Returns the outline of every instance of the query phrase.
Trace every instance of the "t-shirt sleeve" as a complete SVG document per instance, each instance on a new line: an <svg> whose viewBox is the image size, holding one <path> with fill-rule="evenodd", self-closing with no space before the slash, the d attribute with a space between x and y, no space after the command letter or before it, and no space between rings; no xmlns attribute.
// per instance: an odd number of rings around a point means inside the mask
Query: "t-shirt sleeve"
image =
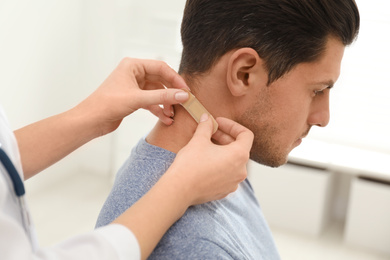
<svg viewBox="0 0 390 260"><path fill-rule="evenodd" d="M202 239L190 240L183 238L182 240L176 240L175 244L170 244L159 245L150 256L148 259L150 260L167 259L172 259L183 260L192 259L215 260L215 259L222 260L233 260L234 258L224 249L220 246L214 242L207 239Z"/></svg>

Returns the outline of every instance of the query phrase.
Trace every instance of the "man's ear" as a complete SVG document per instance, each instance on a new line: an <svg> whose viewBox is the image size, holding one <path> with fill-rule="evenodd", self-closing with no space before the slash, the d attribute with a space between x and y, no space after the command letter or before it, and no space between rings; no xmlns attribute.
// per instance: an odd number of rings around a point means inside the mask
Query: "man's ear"
<svg viewBox="0 0 390 260"><path fill-rule="evenodd" d="M254 49L250 48L240 48L233 53L230 57L228 64L227 73L227 84L230 91L233 96L241 96L247 94L251 90L262 81L267 81L267 76L264 70L262 60Z"/></svg>

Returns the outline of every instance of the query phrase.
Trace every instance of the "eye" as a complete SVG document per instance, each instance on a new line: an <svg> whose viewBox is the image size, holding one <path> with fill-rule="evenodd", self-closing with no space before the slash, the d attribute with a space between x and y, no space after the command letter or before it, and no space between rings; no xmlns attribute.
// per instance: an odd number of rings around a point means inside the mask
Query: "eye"
<svg viewBox="0 0 390 260"><path fill-rule="evenodd" d="M327 90L328 90L332 88L333 86L334 85L329 85L331 86L328 86L324 88L318 90L314 90L313 93L314 93L314 97L323 95L326 89Z"/></svg>

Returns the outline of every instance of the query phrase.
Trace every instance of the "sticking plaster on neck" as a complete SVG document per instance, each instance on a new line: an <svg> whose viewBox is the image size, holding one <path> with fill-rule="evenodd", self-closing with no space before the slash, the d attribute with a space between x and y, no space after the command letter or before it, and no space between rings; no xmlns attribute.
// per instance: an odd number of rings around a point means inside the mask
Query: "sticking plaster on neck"
<svg viewBox="0 0 390 260"><path fill-rule="evenodd" d="M213 133L215 133L216 132L218 128L218 124L214 118L199 101L191 92L187 91L189 93L189 97L187 101L181 104L194 119L198 124L199 124L201 116L205 113L209 115L213 122Z"/></svg>

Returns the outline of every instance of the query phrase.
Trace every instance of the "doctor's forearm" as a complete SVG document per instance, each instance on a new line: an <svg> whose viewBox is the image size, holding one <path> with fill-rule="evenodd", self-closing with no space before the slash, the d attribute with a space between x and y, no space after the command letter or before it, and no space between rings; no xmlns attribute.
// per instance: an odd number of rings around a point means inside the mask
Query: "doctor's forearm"
<svg viewBox="0 0 390 260"><path fill-rule="evenodd" d="M61 114L53 116L24 127L13 132L18 142L18 146L20 151L23 170L25 179L29 178L53 164L69 154L79 147L98 136L99 136L98 130L94 125L93 119L87 115L84 115L74 110L70 110Z"/></svg>

